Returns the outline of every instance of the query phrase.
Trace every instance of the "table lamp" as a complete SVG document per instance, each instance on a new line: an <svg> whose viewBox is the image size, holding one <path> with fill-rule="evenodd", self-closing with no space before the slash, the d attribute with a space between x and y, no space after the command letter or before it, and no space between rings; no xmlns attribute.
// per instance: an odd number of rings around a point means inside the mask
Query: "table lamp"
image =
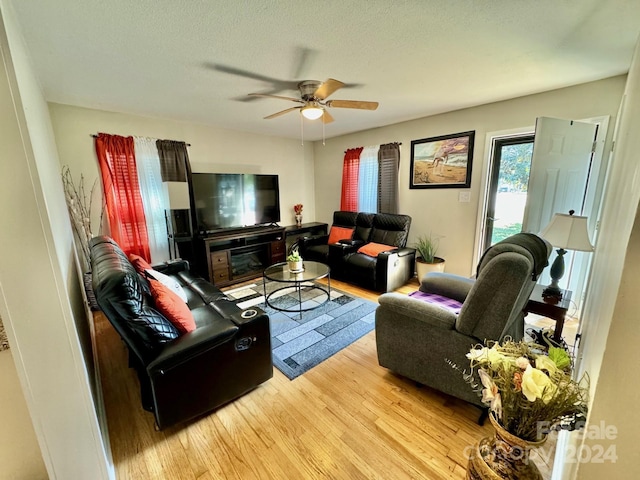
<svg viewBox="0 0 640 480"><path fill-rule="evenodd" d="M564 273L564 256L566 249L570 250L585 251L593 251L594 248L590 241L587 226L587 216L574 216L574 210L570 210L568 214L556 213L549 224L538 235L548 241L552 246L557 247L557 256L552 265L550 271L552 283L543 290L543 297L553 297L562 298L562 291L558 284Z"/></svg>
<svg viewBox="0 0 640 480"><path fill-rule="evenodd" d="M188 182L177 182L171 181L163 183L169 204L169 210L165 212L165 218L167 226L167 230L169 246L169 258L172 259L174 258L173 254L176 249L175 240L177 227L180 225L184 231L188 227L190 218L189 219L190 200ZM181 212L173 212L176 211L183 211L187 210L182 218ZM171 247L172 241L173 243L173 252Z"/></svg>

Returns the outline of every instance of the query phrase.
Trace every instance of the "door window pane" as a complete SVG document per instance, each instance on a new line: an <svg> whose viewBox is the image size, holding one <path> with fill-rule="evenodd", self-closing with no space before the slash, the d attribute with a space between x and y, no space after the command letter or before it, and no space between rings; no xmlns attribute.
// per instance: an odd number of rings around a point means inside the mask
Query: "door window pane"
<svg viewBox="0 0 640 480"><path fill-rule="evenodd" d="M527 191L533 146L533 142L516 144L502 145L500 155L500 165L498 179L498 185L495 206L495 218L491 240L492 245L516 233L521 232L527 195Z"/></svg>
<svg viewBox="0 0 640 480"><path fill-rule="evenodd" d="M532 157L534 136L528 134L517 137L499 138L494 141L493 157L491 163L491 175L488 187L488 199L484 229L482 252L490 246L516 233L521 233L527 196L527 189Z"/></svg>

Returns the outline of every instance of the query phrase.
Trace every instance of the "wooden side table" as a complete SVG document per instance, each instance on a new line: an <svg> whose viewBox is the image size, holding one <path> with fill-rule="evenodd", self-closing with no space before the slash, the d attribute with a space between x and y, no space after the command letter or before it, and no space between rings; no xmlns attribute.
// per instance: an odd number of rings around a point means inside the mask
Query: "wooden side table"
<svg viewBox="0 0 640 480"><path fill-rule="evenodd" d="M571 301L572 291L568 290L562 290L562 298L558 300L559 299L542 297L542 293L545 287L537 284L531 294L528 302L524 310L527 313L533 313L547 317L555 320L556 324L554 331L553 340L559 342L561 341L565 317L570 306Z"/></svg>

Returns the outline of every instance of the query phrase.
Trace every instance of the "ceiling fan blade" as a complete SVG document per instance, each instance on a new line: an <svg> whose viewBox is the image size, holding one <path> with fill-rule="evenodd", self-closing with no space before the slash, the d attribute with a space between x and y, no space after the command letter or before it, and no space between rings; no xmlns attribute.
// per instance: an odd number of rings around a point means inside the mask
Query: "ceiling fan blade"
<svg viewBox="0 0 640 480"><path fill-rule="evenodd" d="M268 116L264 117L264 119L272 119L280 116L295 110L301 109L303 107L292 107L282 111L272 114Z"/></svg>
<svg viewBox="0 0 640 480"><path fill-rule="evenodd" d="M282 96L270 94L258 93L251 93L247 96L258 97L274 98L292 101L299 103L305 103L300 99L299 99L291 97Z"/></svg>
<svg viewBox="0 0 640 480"><path fill-rule="evenodd" d="M206 63L207 68L212 68L218 71L234 75L242 76L244 77L269 83L275 83L280 82L280 80L251 72L233 67L218 64Z"/></svg>
<svg viewBox="0 0 640 480"><path fill-rule="evenodd" d="M251 96L244 94L244 95L237 97L233 98L233 100L239 101L247 103L248 102L252 102L257 100L261 97L255 96ZM259 92L255 92L260 94L261 95L270 95L278 93L282 90L280 89L270 89Z"/></svg>
<svg viewBox="0 0 640 480"><path fill-rule="evenodd" d="M334 121L334 119L330 113L325 109L324 110L322 117L321 117L324 124L326 124L330 123Z"/></svg>
<svg viewBox="0 0 640 480"><path fill-rule="evenodd" d="M297 79L302 76L303 72L307 70L310 63L312 63L318 52L315 50L310 48L298 46L295 50L295 55L296 59L294 64L294 68L291 73L291 78Z"/></svg>
<svg viewBox="0 0 640 480"><path fill-rule="evenodd" d="M317 88L313 95L316 99L323 100L339 89L345 86L344 83L334 79L329 78Z"/></svg>
<svg viewBox="0 0 640 480"><path fill-rule="evenodd" d="M204 66L221 72L226 73L269 83L279 90L297 90L297 86L298 82L283 80L271 77L224 65L206 62Z"/></svg>
<svg viewBox="0 0 640 480"><path fill-rule="evenodd" d="M375 110L378 108L379 103L377 102L364 101L348 100L331 100L326 102L326 106L334 108L350 108L354 109Z"/></svg>

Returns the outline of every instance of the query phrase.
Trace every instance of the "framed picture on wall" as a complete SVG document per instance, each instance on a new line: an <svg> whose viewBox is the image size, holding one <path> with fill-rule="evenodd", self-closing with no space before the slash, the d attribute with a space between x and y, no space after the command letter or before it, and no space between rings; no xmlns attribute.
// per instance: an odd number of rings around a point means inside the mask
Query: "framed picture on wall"
<svg viewBox="0 0 640 480"><path fill-rule="evenodd" d="M411 141L410 189L437 188L470 188L475 131L463 132Z"/></svg>

